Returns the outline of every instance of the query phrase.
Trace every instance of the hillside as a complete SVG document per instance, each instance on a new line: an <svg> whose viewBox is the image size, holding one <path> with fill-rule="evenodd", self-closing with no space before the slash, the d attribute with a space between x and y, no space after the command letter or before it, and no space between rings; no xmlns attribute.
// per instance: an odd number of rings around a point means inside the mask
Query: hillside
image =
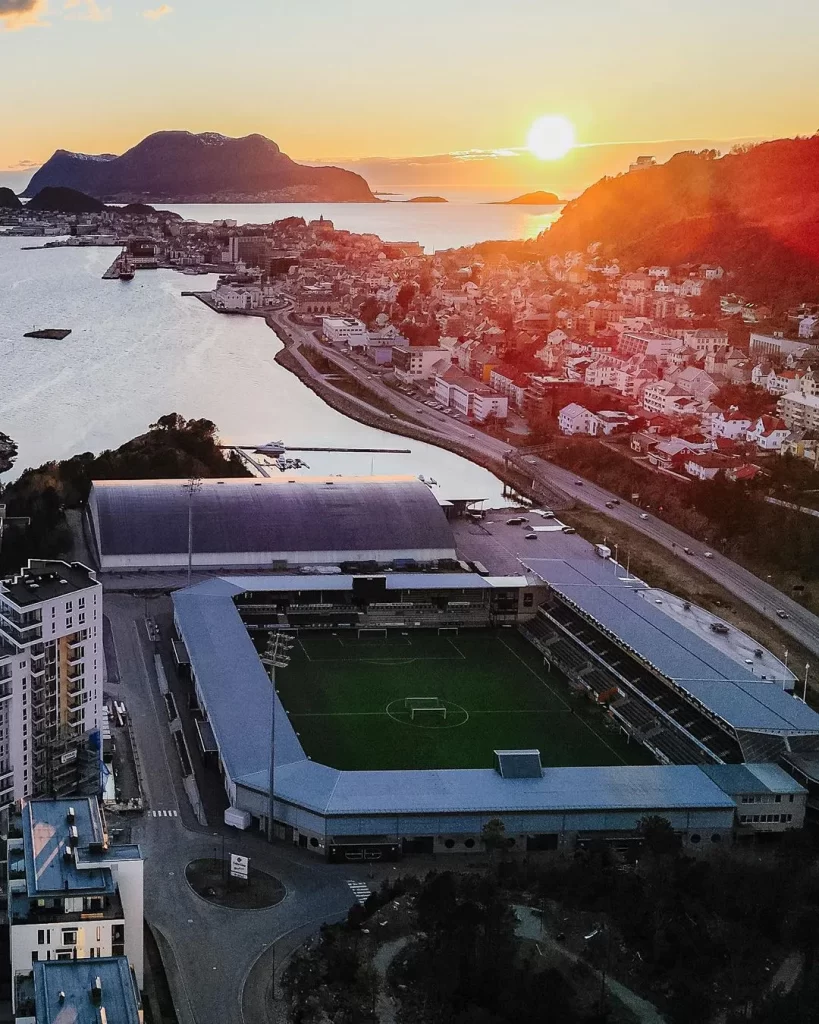
<svg viewBox="0 0 819 1024"><path fill-rule="evenodd" d="M491 205L558 205L564 203L555 193L546 191L534 191L500 203L496 203Z"/></svg>
<svg viewBox="0 0 819 1024"><path fill-rule="evenodd" d="M22 205L16 194L10 189L6 187L0 187L0 209L20 209Z"/></svg>
<svg viewBox="0 0 819 1024"><path fill-rule="evenodd" d="M258 134L236 139L210 133L196 135L181 130L154 133L119 157L108 155L95 157L58 150L32 178L23 195L32 196L45 186L66 186L77 189L106 201L127 203L153 201L176 202L376 202L365 180L355 173L337 168L300 165L281 152L275 143Z"/></svg>
<svg viewBox="0 0 819 1024"><path fill-rule="evenodd" d="M27 204L26 209L33 211L52 211L72 214L81 213L98 213L104 211L106 207L102 202L72 188L62 187L44 187Z"/></svg>
<svg viewBox="0 0 819 1024"><path fill-rule="evenodd" d="M717 263L736 273L731 287L756 300L781 307L794 300L819 300L819 136L803 139L787 139L766 143L718 158L714 152L676 154L667 163L601 180L566 205L558 221L538 238L539 246L548 253L585 249L591 242L602 241L604 256L617 256L626 269L656 263Z"/></svg>

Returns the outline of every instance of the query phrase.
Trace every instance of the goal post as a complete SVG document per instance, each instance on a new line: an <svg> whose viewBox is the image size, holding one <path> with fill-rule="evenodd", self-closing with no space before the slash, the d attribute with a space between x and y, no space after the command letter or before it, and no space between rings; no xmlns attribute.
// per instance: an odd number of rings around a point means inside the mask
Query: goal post
<svg viewBox="0 0 819 1024"><path fill-rule="evenodd" d="M410 712L410 720L415 720L416 715L434 714L441 715L445 720L447 716L447 709L445 704L437 697L407 697L405 700L405 709Z"/></svg>
<svg viewBox="0 0 819 1024"><path fill-rule="evenodd" d="M459 635L459 626L446 626L448 627L439 626L437 632L439 636L444 635Z"/></svg>
<svg viewBox="0 0 819 1024"><path fill-rule="evenodd" d="M386 628L365 627L357 628L357 638L370 638L368 637L386 639L388 635L388 632Z"/></svg>

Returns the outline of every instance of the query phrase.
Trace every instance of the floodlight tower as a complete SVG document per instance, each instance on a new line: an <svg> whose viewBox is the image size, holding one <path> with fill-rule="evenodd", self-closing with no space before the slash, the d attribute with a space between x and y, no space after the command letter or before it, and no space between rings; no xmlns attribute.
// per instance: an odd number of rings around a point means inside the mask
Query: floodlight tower
<svg viewBox="0 0 819 1024"><path fill-rule="evenodd" d="M261 660L268 667L272 688L271 725L270 759L269 764L269 788L267 834L268 841L272 843L274 838L274 812L275 738L276 704L277 695L275 678L277 668L284 668L289 666L294 639L284 632L270 632L265 652Z"/></svg>
<svg viewBox="0 0 819 1024"><path fill-rule="evenodd" d="M190 589L192 582L193 542L193 501L194 495L202 488L202 482L201 478L195 477L191 477L189 481L183 485L188 495L188 562L187 585Z"/></svg>

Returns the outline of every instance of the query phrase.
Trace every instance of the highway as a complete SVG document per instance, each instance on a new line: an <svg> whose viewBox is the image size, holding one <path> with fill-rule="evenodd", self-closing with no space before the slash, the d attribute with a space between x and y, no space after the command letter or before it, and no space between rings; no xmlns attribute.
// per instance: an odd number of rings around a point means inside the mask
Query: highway
<svg viewBox="0 0 819 1024"><path fill-rule="evenodd" d="M573 501L577 501L637 530L680 557L690 561L705 575L724 587L759 614L771 620L811 652L819 656L819 618L777 589L717 551L709 558L702 557L706 547L700 542L651 514L645 519L641 518L643 510L570 471L536 456L516 453L508 458L509 465L531 476L536 485ZM294 323L286 312L271 316L283 333L291 335L295 343L291 351L312 377L372 414L380 414L385 420L384 429L400 432L400 425L378 409L334 386L298 351L302 344L313 348L352 377L366 380L366 386L398 412L410 417L423 427L424 440L434 444L444 437L457 442L468 458L470 452L480 458L492 457L500 471L510 450L507 443L482 433L475 427L427 406L384 383L370 365L319 343L310 329ZM605 504L614 500L621 502L610 509ZM695 554L689 557L683 553L686 546ZM781 609L788 618L776 615Z"/></svg>

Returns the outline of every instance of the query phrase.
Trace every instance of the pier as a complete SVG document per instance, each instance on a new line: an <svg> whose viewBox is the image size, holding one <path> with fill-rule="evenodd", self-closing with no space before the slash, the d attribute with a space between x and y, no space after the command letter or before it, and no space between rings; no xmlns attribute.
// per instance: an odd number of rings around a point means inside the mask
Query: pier
<svg viewBox="0 0 819 1024"><path fill-rule="evenodd" d="M355 448L327 447L287 445L283 444L283 449L287 452L303 452L373 454L411 454L411 449L379 448ZM236 450L240 455L248 451L255 452L265 445L220 445L224 449Z"/></svg>

